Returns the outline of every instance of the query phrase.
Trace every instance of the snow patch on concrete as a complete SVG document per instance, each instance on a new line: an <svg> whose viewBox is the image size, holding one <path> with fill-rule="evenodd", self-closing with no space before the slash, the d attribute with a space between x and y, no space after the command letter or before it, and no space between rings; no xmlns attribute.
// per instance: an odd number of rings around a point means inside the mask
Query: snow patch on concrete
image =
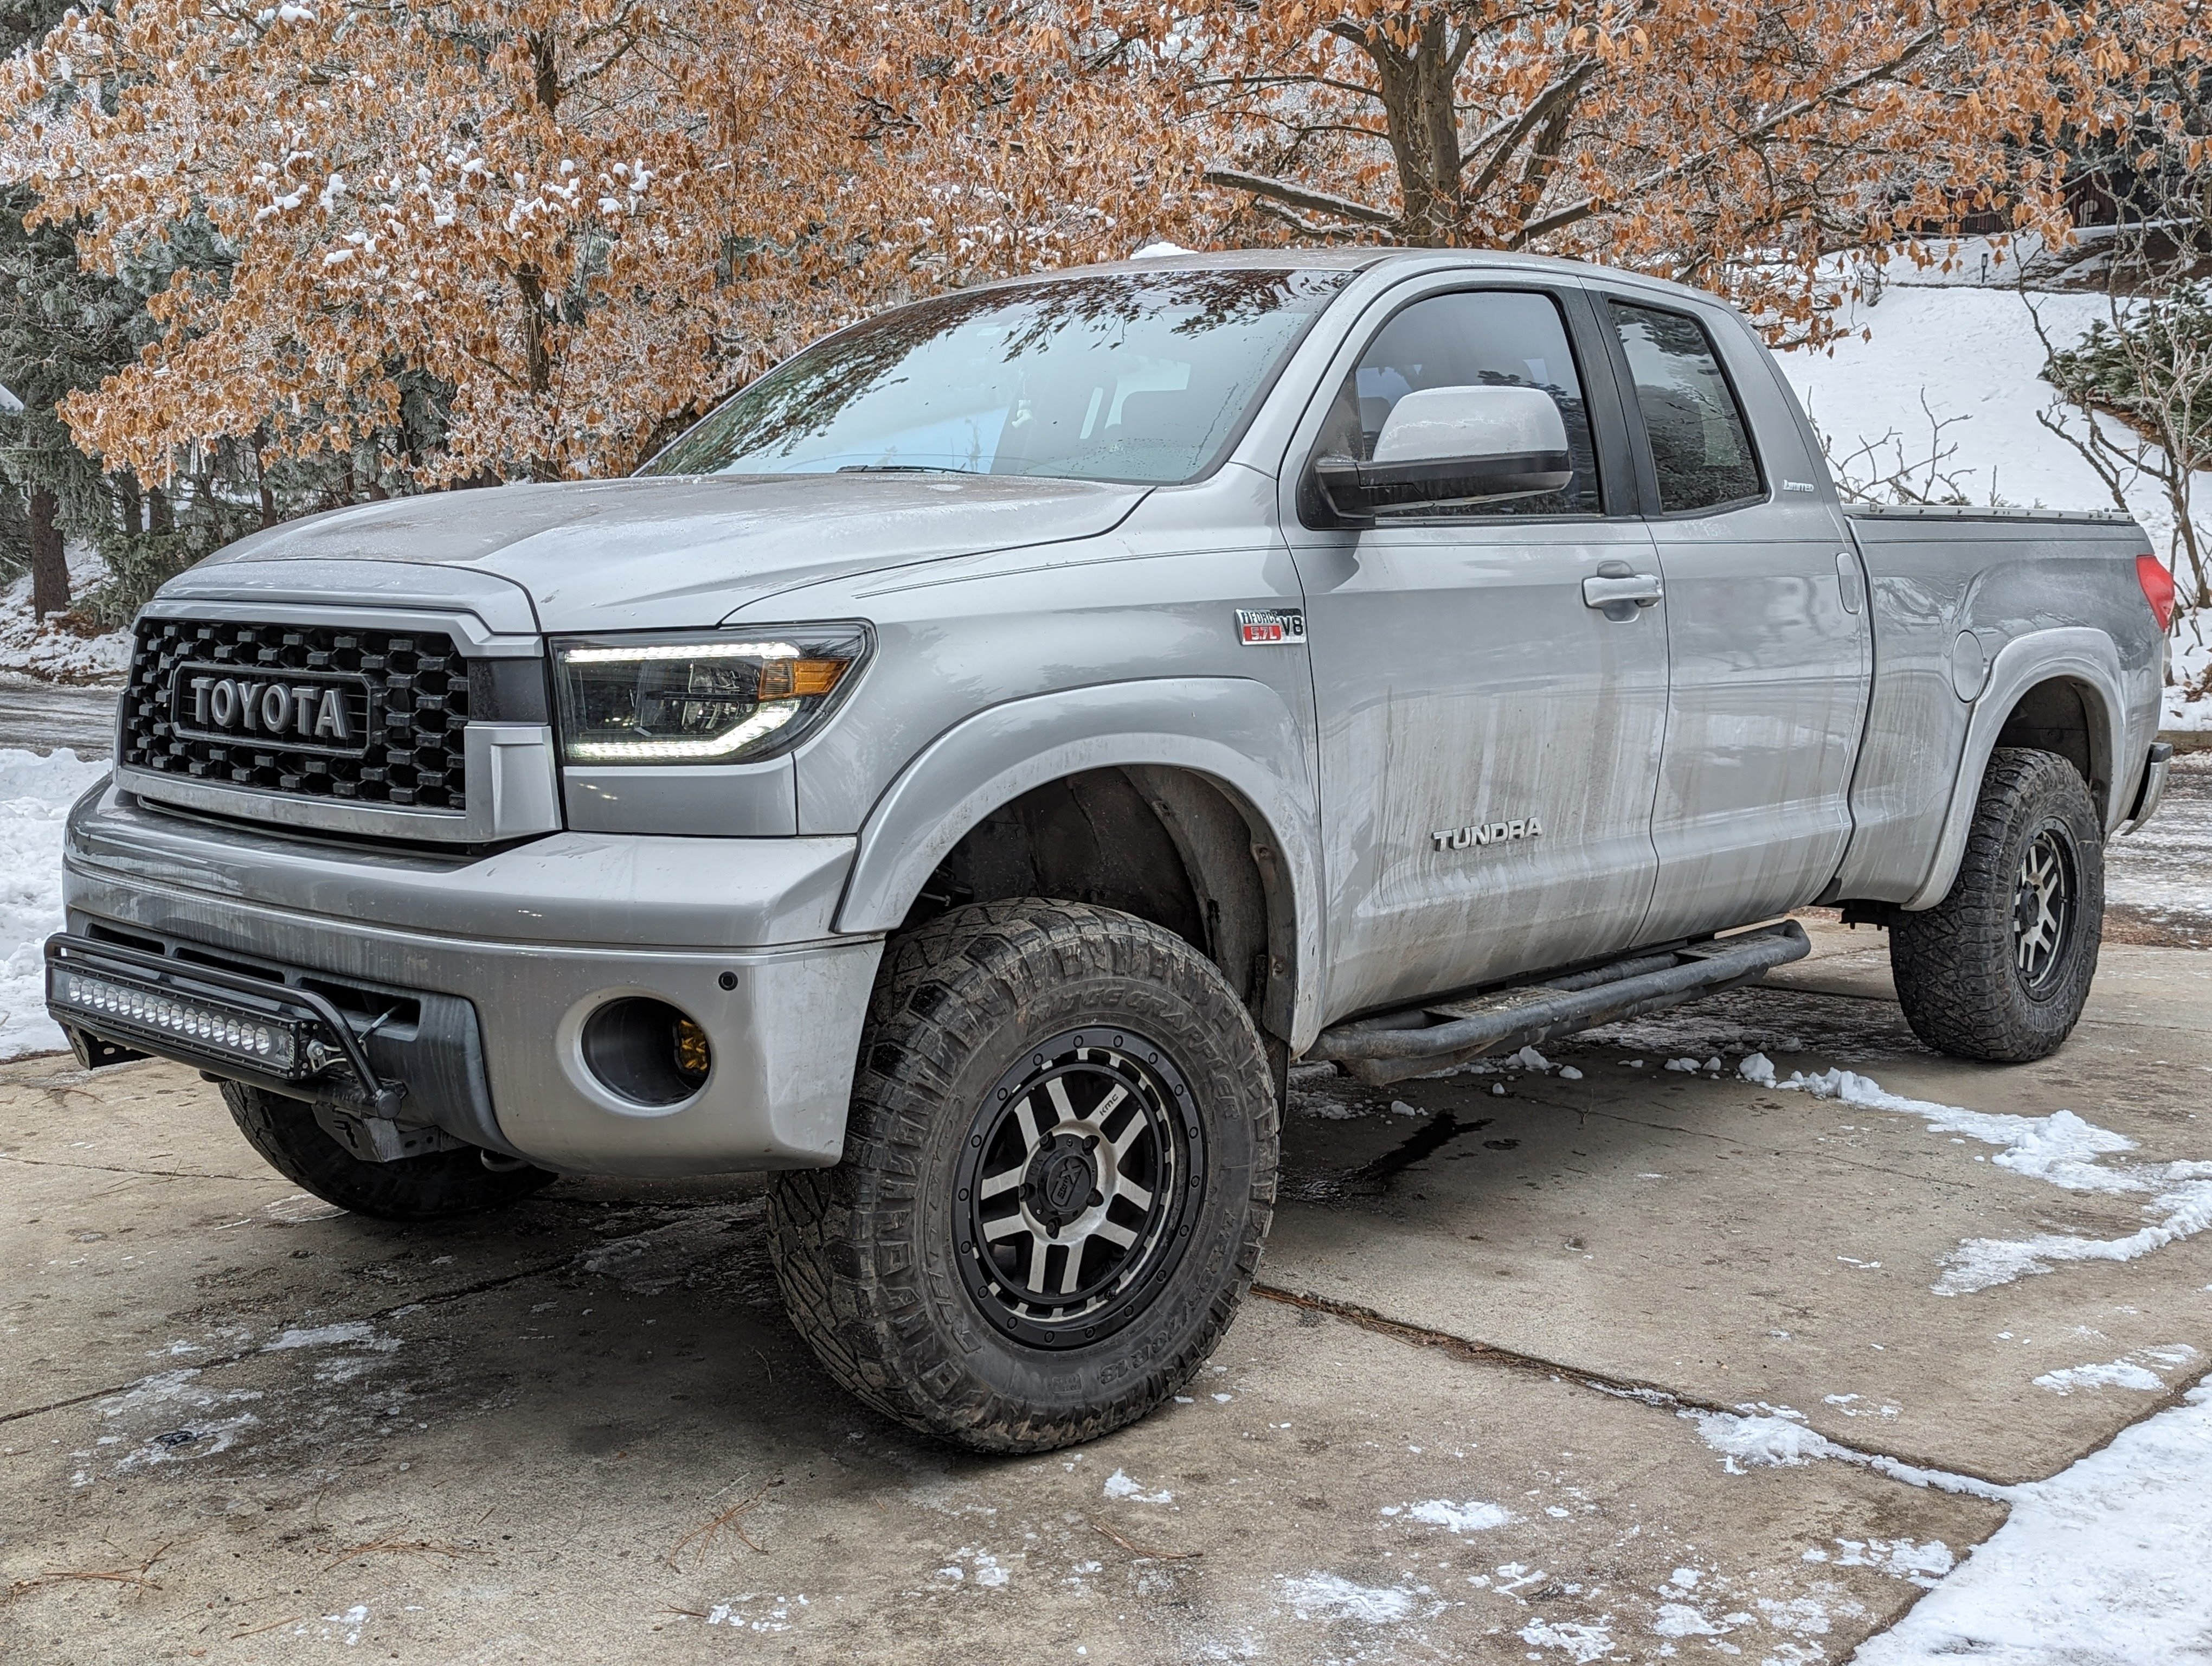
<svg viewBox="0 0 2212 1666"><path fill-rule="evenodd" d="M1735 1474L1746 1473L1747 1468L1796 1467L1840 1454L1840 1449L1804 1425L1802 1415L1785 1408L1730 1414L1694 1412L1683 1414L1697 1421L1700 1438L1710 1449L1722 1455L1726 1472Z"/></svg>
<svg viewBox="0 0 2212 1666"><path fill-rule="evenodd" d="M1164 1487L1149 1493L1138 1482L1127 1475L1123 1470L1118 1468L1103 1483L1103 1490L1105 1497L1135 1503L1165 1505L1173 1502L1174 1493Z"/></svg>
<svg viewBox="0 0 2212 1666"><path fill-rule="evenodd" d="M1409 1618L1414 1610L1417 1592L1401 1587L1365 1587L1338 1575L1316 1572L1299 1579L1277 1576L1284 1599L1301 1620L1342 1620L1371 1626L1389 1624Z"/></svg>
<svg viewBox="0 0 2212 1666"><path fill-rule="evenodd" d="M1698 1425L1699 1438L1709 1449L1719 1453L1728 1474L1745 1474L1748 1468L1797 1466L1818 1461L1836 1461L1863 1467L1908 1485L2002 1501L2010 1496L2010 1490L1972 1477L1911 1465L1882 1453L1863 1451L1832 1441L1806 1426L1802 1414L1791 1408L1762 1403L1741 1405L1734 1414L1685 1408L1676 1414Z"/></svg>
<svg viewBox="0 0 2212 1666"><path fill-rule="evenodd" d="M1600 1660L1610 1653L1613 1647L1610 1632L1610 1614L1595 1622L1533 1620L1523 1626L1516 1634L1524 1642L1535 1648L1560 1651L1580 1666Z"/></svg>
<svg viewBox="0 0 2212 1666"><path fill-rule="evenodd" d="M1455 1534L1484 1531L1510 1524L1517 1519L1499 1505L1477 1500L1457 1503L1445 1499L1435 1499L1408 1505L1403 1513L1411 1520L1446 1529Z"/></svg>
<svg viewBox="0 0 2212 1666"><path fill-rule="evenodd" d="M1918 1543L1908 1539L1856 1541L1838 1539L1838 1553L1832 1560L1832 1566L1868 1567L1930 1590L1954 1568L1955 1559L1947 1545L1938 1539Z"/></svg>
<svg viewBox="0 0 2212 1666"><path fill-rule="evenodd" d="M1934 1291L1942 1296L1971 1293L2050 1270L2053 1265L2075 1262L2134 1260L2212 1227L2212 1162L2107 1164L2095 1159L2136 1149L2135 1141L2063 1109L2046 1118L1982 1112L1891 1094L1869 1078L1843 1068L1776 1081L1770 1062L1757 1055L1740 1067L1740 1074L1779 1091L1799 1091L1853 1106L1919 1116L1932 1130L2003 1147L1990 1161L2017 1174L2074 1192L2148 1196L2144 1210L2157 1218L2136 1232L2111 1240L2046 1232L2024 1240L1972 1238L1947 1257ZM1767 1067L1758 1076L1748 1074L1754 1059Z"/></svg>
<svg viewBox="0 0 2212 1666"><path fill-rule="evenodd" d="M2189 1548L2212 1543L2212 1493L2203 1479L2212 1471L2212 1386L2199 1386L2179 1406L2124 1430L2112 1444L2047 1481L2008 1488L2013 1510L2005 1523L1889 1632L1861 1645L1854 1666L1936 1666L1966 1657L1991 1666L2043 1666L2059 1658L2086 1663L2203 1662L2212 1628L2212 1591Z"/></svg>
<svg viewBox="0 0 2212 1666"><path fill-rule="evenodd" d="M2198 1358L2197 1349L2179 1343L2166 1347L2142 1349L2120 1359L2061 1369L2044 1373L2033 1379L2033 1384L2065 1395L2077 1389L2110 1387L2150 1393L2163 1392L2166 1381L2150 1367L2154 1365L2170 1370L2186 1365Z"/></svg>
<svg viewBox="0 0 2212 1666"><path fill-rule="evenodd" d="M343 1347L366 1347L379 1352L391 1352L401 1346L398 1339L380 1335L370 1322L354 1320L318 1327L288 1329L262 1348L264 1353L307 1348Z"/></svg>

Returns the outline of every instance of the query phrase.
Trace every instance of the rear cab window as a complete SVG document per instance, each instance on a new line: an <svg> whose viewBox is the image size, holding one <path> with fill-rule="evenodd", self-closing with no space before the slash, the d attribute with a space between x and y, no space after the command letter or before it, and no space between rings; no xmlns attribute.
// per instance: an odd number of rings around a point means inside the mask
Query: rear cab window
<svg viewBox="0 0 2212 1666"><path fill-rule="evenodd" d="M1741 407L1703 324L1688 315L1610 298L1605 302L1624 350L1656 473L1661 513L1670 514L1700 513L1764 498L1765 483Z"/></svg>

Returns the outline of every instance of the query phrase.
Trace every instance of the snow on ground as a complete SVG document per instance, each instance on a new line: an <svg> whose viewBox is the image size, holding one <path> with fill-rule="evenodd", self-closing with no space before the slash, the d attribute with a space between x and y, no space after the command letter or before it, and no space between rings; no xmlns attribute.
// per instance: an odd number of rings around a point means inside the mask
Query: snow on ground
<svg viewBox="0 0 2212 1666"><path fill-rule="evenodd" d="M1764 1053L1753 1053L1738 1066L1741 1079L1777 1091L1801 1091L1863 1109L1901 1112L1923 1118L1933 1131L1960 1135L2002 1148L1990 1161L2015 1173L2074 1192L2148 1197L2141 1208L2148 1223L2135 1233L2109 1240L2046 1231L2025 1240L1978 1238L1965 1240L1944 1262L1945 1269L1931 1290L1942 1296L1971 1293L2049 1271L2061 1262L2133 1261L2212 1227L2212 1161L2191 1160L2150 1164L2104 1163L2102 1158L2136 1150L2136 1141L2063 1109L2046 1117L1979 1112L1890 1093L1866 1076L1836 1067L1813 1077L1797 1072L1784 1082Z"/></svg>
<svg viewBox="0 0 2212 1666"><path fill-rule="evenodd" d="M0 749L0 1061L67 1047L64 1036L45 1012L42 947L46 936L62 928L61 854L64 818L71 802L109 772L106 760L87 762L64 749L44 756L19 749Z"/></svg>
<svg viewBox="0 0 2212 1666"><path fill-rule="evenodd" d="M1959 418L1943 429L1940 444L1957 450L1942 468L1972 501L2051 508L2110 510L2112 496L2076 451L2038 422L2038 413L2052 410L2057 393L2039 375L2046 356L2021 295L2008 287L1937 283L1932 277L1890 282L1875 306L1860 305L1850 316L1853 327L1865 332L1820 351L1799 350L1779 356L1783 368L1838 459L1894 433L1881 471L1930 456L1930 418ZM2104 297L2093 293L2045 293L2033 297L2055 347L2070 346L2109 311ZM2178 684L2202 679L2212 663L2212 609L2176 624L2173 669ZM2128 490L2129 508L2150 535L2155 552L2172 564L2172 517L2160 493L2140 483ZM2212 729L2212 697L2187 701L2177 686L2168 690L2165 729ZM2212 474L2197 476L2199 524L2212 525ZM1961 257L1960 274L1978 271L1975 247Z"/></svg>
<svg viewBox="0 0 2212 1666"><path fill-rule="evenodd" d="M1988 1666L2162 1666L2212 1659L2212 1612L2199 1565L2212 1529L2212 1384L2191 1389L2183 1404L2124 1431L2111 1444L2048 1480L2008 1489L2013 1511L2003 1526L1888 1632L1869 1640L1854 1657L1855 1666L1929 1666L1967 1658Z"/></svg>
<svg viewBox="0 0 2212 1666"><path fill-rule="evenodd" d="M2177 1404L2124 1431L2111 1444L2044 1481L2005 1487L1912 1467L1826 1440L1790 1408L1746 1404L1735 1414L1682 1410L1730 1472L1826 1461L1862 1463L1905 1482L1997 1499L2010 1507L2006 1524L1954 1570L1947 1547L1865 1547L1910 1562L1911 1577L1930 1592L1896 1626L1861 1645L1852 1666L1930 1666L1966 1658L1991 1666L2182 1666L2212 1663L2212 1598L2197 1566L2212 1534L2212 1383L2199 1383ZM2208 1224L2197 1217L2212 1188L2212 1162L2115 1163L2135 1142L2063 1110L2047 1117L1982 1112L1893 1095L1864 1076L1840 1069L1781 1080L1764 1054L1752 1053L1736 1068L1741 1079L1922 1119L1932 1133L1955 1133L2002 1150L1990 1162L2073 1192L2157 1193L2145 1213L2168 1217L2136 1237L2105 1243L2050 1234L2017 1244L1971 1239L1948 1262L1939 1293L2044 1270L2035 1259L2130 1259ZM2045 1373L2038 1387L2059 1394L2102 1388L2163 1394L2200 1366L2198 1350L2178 1342Z"/></svg>
<svg viewBox="0 0 2212 1666"><path fill-rule="evenodd" d="M27 574L0 590L0 672L10 672L53 682L79 684L120 681L128 670L131 635L125 629L88 637L77 633L55 617L40 623L31 607L32 581ZM105 576L105 567L97 553L85 546L72 546L68 556L72 595L77 595Z"/></svg>

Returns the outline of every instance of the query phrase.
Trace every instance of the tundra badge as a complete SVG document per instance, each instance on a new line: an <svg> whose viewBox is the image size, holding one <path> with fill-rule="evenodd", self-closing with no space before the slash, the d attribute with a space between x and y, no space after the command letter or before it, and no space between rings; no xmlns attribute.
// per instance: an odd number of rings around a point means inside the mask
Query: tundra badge
<svg viewBox="0 0 2212 1666"><path fill-rule="evenodd" d="M1252 647L1286 646L1304 643L1305 640L1305 621L1301 609L1238 610L1235 611L1242 645Z"/></svg>
<svg viewBox="0 0 2212 1666"><path fill-rule="evenodd" d="M1435 851L1466 849L1471 846L1485 846L1495 842L1540 836L1542 830L1539 818L1530 818L1437 831L1431 835Z"/></svg>

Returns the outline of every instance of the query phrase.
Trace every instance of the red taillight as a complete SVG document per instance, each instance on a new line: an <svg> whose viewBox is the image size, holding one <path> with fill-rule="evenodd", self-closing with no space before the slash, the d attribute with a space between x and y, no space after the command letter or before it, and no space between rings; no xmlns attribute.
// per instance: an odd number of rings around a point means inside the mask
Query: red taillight
<svg viewBox="0 0 2212 1666"><path fill-rule="evenodd" d="M2146 554L2136 556L2136 565L2139 582L2162 632L2170 627L2174 611L2175 588L2172 576L2165 567L2153 556Z"/></svg>

